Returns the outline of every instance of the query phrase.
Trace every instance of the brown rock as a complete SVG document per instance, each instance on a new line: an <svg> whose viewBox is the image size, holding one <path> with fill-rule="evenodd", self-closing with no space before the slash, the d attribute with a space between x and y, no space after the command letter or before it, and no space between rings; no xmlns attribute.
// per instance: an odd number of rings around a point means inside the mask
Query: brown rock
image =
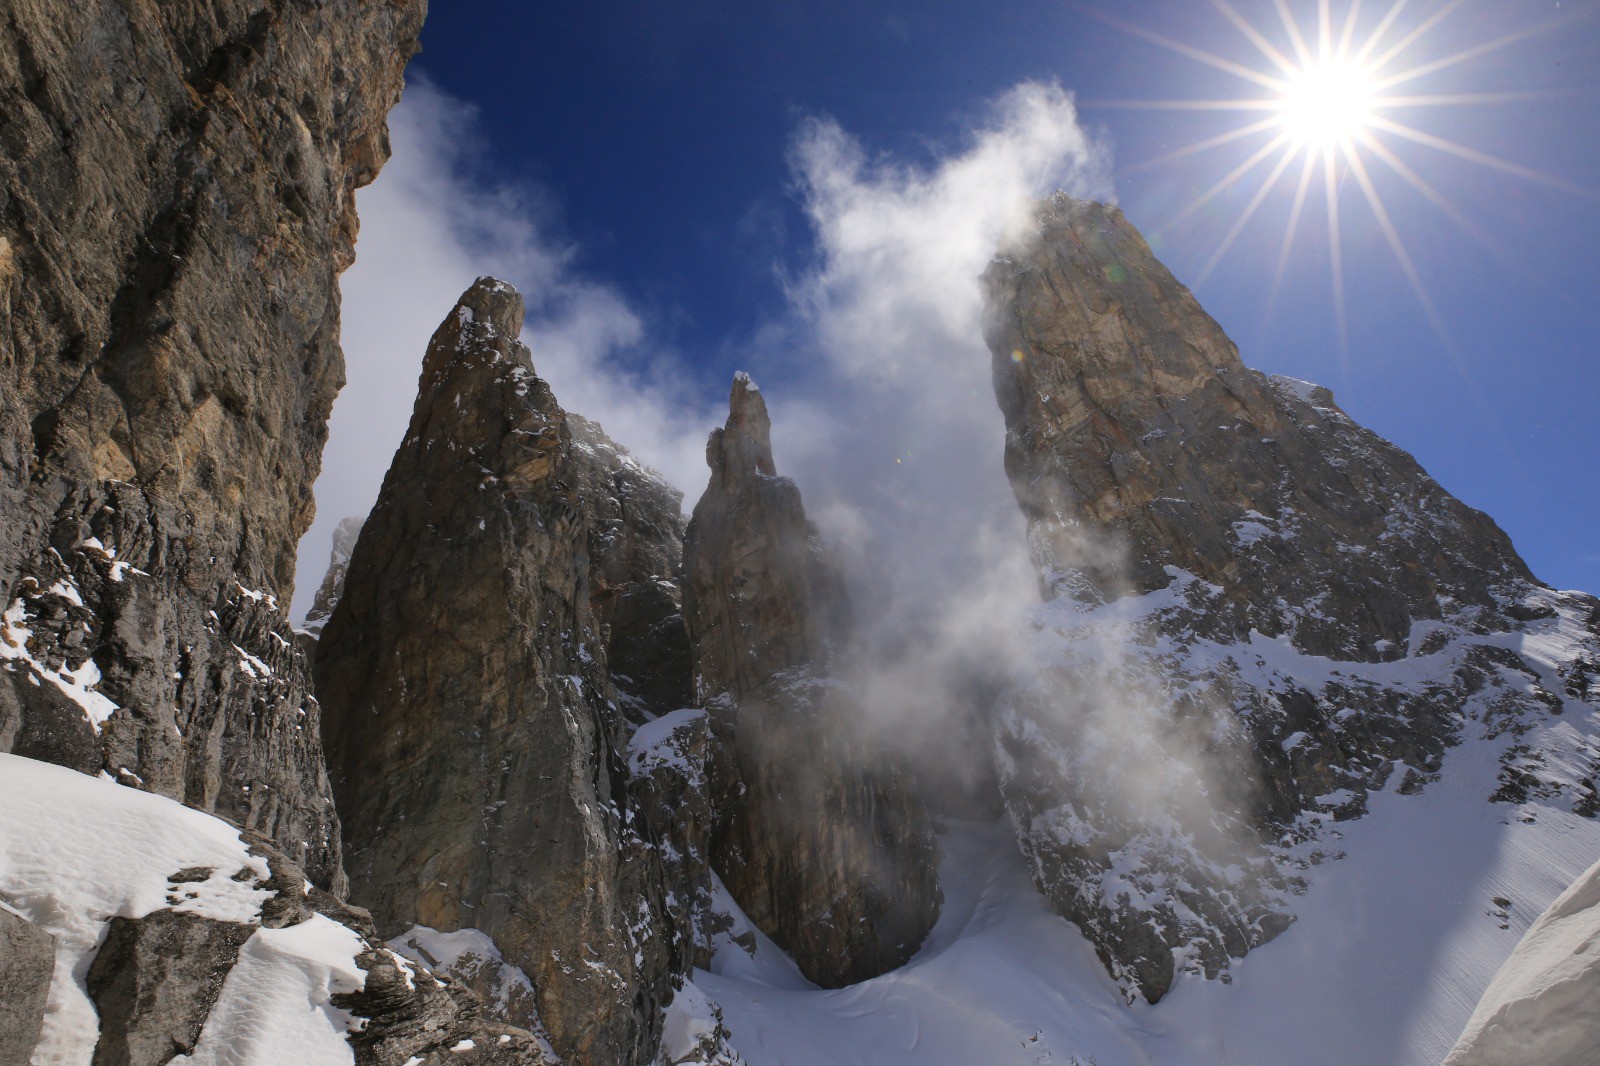
<svg viewBox="0 0 1600 1066"><path fill-rule="evenodd" d="M562 1058L577 1063L645 1063L654 1052L670 980L670 938L664 934L661 865L629 798L617 740L624 731L594 609L589 555L595 506L582 489L601 480L591 454L575 446L567 418L518 341L524 306L514 289L486 277L470 287L429 344L412 420L354 550L342 595L318 642L316 672L331 770L342 818L354 896L370 906L382 934L391 937L417 924L443 931L481 929L533 981L540 1014Z"/></svg>
<svg viewBox="0 0 1600 1066"><path fill-rule="evenodd" d="M692 517L685 538L685 610L694 658L696 692L707 703L725 753L712 770L720 822L714 838L712 864L749 918L790 954L808 978L829 988L860 981L903 964L915 951L938 915L937 855L930 820L900 759L875 741L863 710L827 674L829 643L848 633L843 589L824 559L793 482L775 475L766 406L754 384L742 373L733 380L727 426L712 433L707 449L712 478Z"/></svg>
<svg viewBox="0 0 1600 1066"><path fill-rule="evenodd" d="M0 607L11 620L0 687L0 746L98 772L259 828L298 853L319 882L340 885L337 827L322 767L316 705L278 603L290 598L296 542L309 524L328 411L341 381L337 275L353 258L355 189L371 180L388 153L384 116L397 99L424 11L424 0L372 3L355 0L173 0L157 4L16 0L0 28ZM29 688L60 686L63 668L108 700L98 733L72 701L33 698Z"/></svg>
<svg viewBox="0 0 1600 1066"><path fill-rule="evenodd" d="M1023 513L1045 596L1058 601L1039 625L1060 648L1001 702L1002 790L1040 885L1057 909L1083 928L1127 990L1157 1000L1175 976L1175 956L1209 976L1288 925L1292 867L1267 847L1313 840L1325 824L1364 815L1367 795L1403 766L1408 793L1433 780L1469 716L1517 733L1563 707L1541 667L1498 645L1493 633L1563 623L1578 634L1593 600L1540 587L1494 523L1447 494L1404 452L1352 422L1324 388L1249 371L1228 339L1115 208L1057 196L1036 206L1036 226L995 258L984 277L996 393L1007 424L1006 469ZM1541 753L1508 747L1498 800L1566 789L1580 814L1594 791L1591 782L1550 783ZM1413 657L1403 684L1384 664ZM1576 679L1588 647L1559 672Z"/></svg>

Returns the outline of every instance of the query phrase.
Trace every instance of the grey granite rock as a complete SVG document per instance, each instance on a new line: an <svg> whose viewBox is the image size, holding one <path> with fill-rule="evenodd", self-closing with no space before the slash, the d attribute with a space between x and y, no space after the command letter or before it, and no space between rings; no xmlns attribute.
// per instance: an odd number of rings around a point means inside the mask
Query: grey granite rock
<svg viewBox="0 0 1600 1066"><path fill-rule="evenodd" d="M38 1041L54 969L55 955L55 937L0 904L0 1062L28 1063Z"/></svg>

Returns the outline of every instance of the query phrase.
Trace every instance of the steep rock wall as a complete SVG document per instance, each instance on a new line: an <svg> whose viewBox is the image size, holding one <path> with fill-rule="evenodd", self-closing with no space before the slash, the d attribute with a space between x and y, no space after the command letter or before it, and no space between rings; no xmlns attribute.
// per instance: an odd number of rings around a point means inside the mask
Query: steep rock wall
<svg viewBox="0 0 1600 1066"><path fill-rule="evenodd" d="M1057 196L1036 206L1035 226L1001 251L985 274L996 394L1007 425L1006 469L1029 526L1029 544L1050 606L1037 616L1033 669L1001 703L999 747L1007 803L1041 885L1060 911L1084 927L1125 989L1156 1000L1180 969L1214 974L1290 922L1296 865L1321 859L1315 843L1334 821L1360 816L1373 789L1421 790L1468 731L1499 743L1503 786L1489 799L1514 800L1536 790L1591 816L1597 807L1589 666L1600 651L1593 598L1543 589L1493 522L1450 496L1404 452L1351 421L1324 388L1256 373L1116 208ZM1569 709L1581 730L1541 729Z"/></svg>
<svg viewBox="0 0 1600 1066"><path fill-rule="evenodd" d="M362 0L173 0L159 4L17 0L0 13L0 584L5 620L0 626L0 748L101 772L270 834L321 884L340 887L337 825L322 767L316 702L308 696L307 671L277 604L289 602L296 542L309 523L327 416L342 379L337 274L351 261L356 228L353 195L387 159L386 112L396 102L426 6L423 0L379 3Z"/></svg>
<svg viewBox="0 0 1600 1066"><path fill-rule="evenodd" d="M562 1058L575 1063L645 1063L653 1056L676 962L666 924L661 860L628 794L620 747L626 732L607 665L604 635L592 604L596 516L608 510L586 494L612 485L610 464L581 442L520 341L524 301L510 286L484 277L466 292L429 343L412 420L352 553L341 596L318 641L315 666L331 775L343 823L353 894L370 908L384 936L395 937L417 924L439 932L480 929L533 984L539 1014ZM676 499L669 490L656 494L667 511L654 516L653 528L676 529Z"/></svg>

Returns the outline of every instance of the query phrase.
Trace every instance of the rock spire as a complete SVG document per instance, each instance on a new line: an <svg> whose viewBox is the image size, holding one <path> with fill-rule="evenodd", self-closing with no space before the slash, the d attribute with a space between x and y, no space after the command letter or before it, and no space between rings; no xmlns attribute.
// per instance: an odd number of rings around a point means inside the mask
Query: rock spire
<svg viewBox="0 0 1600 1066"><path fill-rule="evenodd" d="M685 603L698 693L708 705L724 750L713 772L720 822L713 836L713 865L750 919L790 953L807 977L828 988L863 980L904 963L915 951L938 915L937 854L929 818L900 759L875 739L865 711L828 672L830 644L848 633L846 595L804 513L798 487L774 471L767 406L755 384L742 373L733 380L727 424L711 433L706 451L712 480L694 510L685 539Z"/></svg>

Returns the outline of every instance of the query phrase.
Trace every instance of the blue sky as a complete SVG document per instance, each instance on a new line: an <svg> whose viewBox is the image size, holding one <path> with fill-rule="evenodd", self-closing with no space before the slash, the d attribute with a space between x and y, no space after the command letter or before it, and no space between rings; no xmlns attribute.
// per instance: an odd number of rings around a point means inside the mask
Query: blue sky
<svg viewBox="0 0 1600 1066"><path fill-rule="evenodd" d="M936 173L995 124L995 104L1020 84L1057 85L1072 96L1110 185L1084 186L1112 192L1161 257L1235 340L1247 365L1328 384L1354 417L1409 450L1451 491L1501 522L1540 577L1559 586L1599 590L1600 418L1600 3L1409 0L1372 55L1443 14L1385 68L1391 73L1477 51L1390 91L1419 95L1507 94L1510 98L1384 112L1394 121L1466 149L1457 155L1389 134L1380 141L1456 214L1442 210L1371 153L1363 153L1376 191L1446 334L1431 323L1348 166L1337 175L1346 313L1339 328L1320 178L1314 182L1279 286L1273 283L1300 166L1292 165L1213 270L1205 269L1271 171L1274 155L1194 209L1184 210L1268 139L1265 133L1164 162L1161 157L1259 118L1260 112L1134 109L1128 101L1221 99L1270 94L1236 75L1147 38L1150 33L1258 71L1276 73L1220 6L1188 0L843 3L593 2L582 4L433 4L412 84L456 109L441 123L471 145L408 147L404 113L397 116L395 169L405 170L407 152L449 152L453 190L482 189L558 263L542 275L629 320L606 341L607 367L654 382L651 396L696 396L695 418L717 409L732 371L752 364L779 386L813 376L829 331L794 327L810 284L832 285L840 253L820 231L825 213L797 158L820 124L843 135L880 186L902 172ZM1292 46L1270 0L1234 0L1231 9L1287 54ZM379 203L384 177L363 199L363 256L394 221ZM1393 3L1367 0L1351 34L1359 47ZM359 260L347 282L347 319L361 321ZM1313 32L1319 5L1289 0L1299 25ZM506 248L482 232L453 249ZM1329 20L1337 36L1349 6L1333 1ZM628 426L609 414L608 429L629 445ZM360 338L353 339L352 389L358 388ZM399 365L420 359L421 335ZM493 210L472 225L494 229Z"/></svg>

